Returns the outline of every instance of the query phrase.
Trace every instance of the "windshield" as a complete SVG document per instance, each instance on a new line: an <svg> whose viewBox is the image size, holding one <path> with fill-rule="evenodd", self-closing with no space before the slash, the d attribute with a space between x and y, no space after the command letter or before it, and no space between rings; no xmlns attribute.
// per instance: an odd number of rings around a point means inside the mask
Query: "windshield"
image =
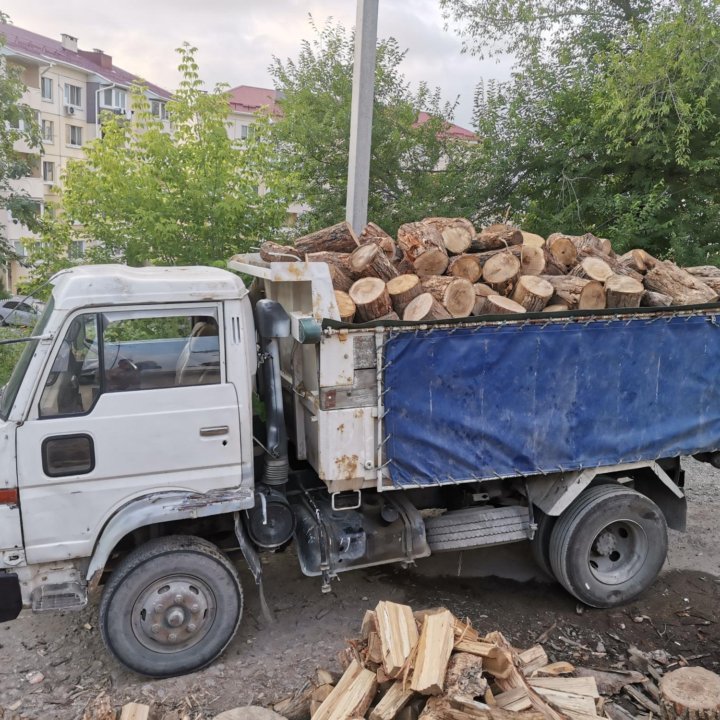
<svg viewBox="0 0 720 720"><path fill-rule="evenodd" d="M3 420L7 420L15 400L28 366L34 354L38 344L39 340L29 340L16 365L8 382L4 387L0 396L0 416ZM52 296L51 297L31 334L37 336L42 334L52 313L54 304Z"/></svg>

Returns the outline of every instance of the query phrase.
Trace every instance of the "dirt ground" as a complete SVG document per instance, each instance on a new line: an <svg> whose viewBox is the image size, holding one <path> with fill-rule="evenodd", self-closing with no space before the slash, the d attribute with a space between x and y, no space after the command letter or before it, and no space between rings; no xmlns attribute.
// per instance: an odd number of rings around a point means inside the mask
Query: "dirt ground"
<svg viewBox="0 0 720 720"><path fill-rule="evenodd" d="M664 649L673 661L682 657L713 670L720 671L720 627L717 609L720 605L720 471L691 460L686 462L689 503L688 533L671 533L671 551L665 570L653 587L629 607L611 610L596 610L580 606L557 585L539 579L525 545L429 558L408 571L394 566L346 574L333 584L333 592L322 596L318 579L303 577L291 552L266 557L267 596L277 619L271 626L263 619L250 575L241 567L247 601L241 630L227 651L213 666L193 675L166 680L146 680L123 669L105 653L96 624L96 608L63 615L34 615L24 612L17 621L0 625L0 717L10 718L79 719L89 701L105 690L116 706L131 700L154 705L157 718L169 720L186 711L190 717L210 718L223 710L246 704L267 705L300 687L318 666L337 670L336 654L357 631L364 611L383 599L407 603L416 608L444 605L460 616L469 618L480 631L499 629L518 647L529 646L541 636L552 660L567 659L600 668L623 663L630 644L646 651Z"/></svg>

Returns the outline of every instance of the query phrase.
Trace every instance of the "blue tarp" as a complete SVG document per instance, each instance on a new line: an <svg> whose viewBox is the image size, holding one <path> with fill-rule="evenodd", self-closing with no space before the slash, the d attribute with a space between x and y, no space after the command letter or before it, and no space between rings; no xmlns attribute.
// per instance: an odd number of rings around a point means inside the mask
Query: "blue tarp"
<svg viewBox="0 0 720 720"><path fill-rule="evenodd" d="M569 320L547 324L514 323L417 331L399 331L387 340L385 352L385 433L390 475L395 486L422 485L534 474L677 456L720 448L720 327L717 315L700 314L683 317L648 317Z"/></svg>

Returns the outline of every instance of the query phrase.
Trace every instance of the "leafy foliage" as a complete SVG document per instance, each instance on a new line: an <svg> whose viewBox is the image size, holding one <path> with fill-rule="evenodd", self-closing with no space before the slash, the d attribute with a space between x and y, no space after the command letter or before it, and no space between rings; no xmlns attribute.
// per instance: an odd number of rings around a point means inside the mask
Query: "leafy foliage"
<svg viewBox="0 0 720 720"><path fill-rule="evenodd" d="M132 88L132 121L109 113L102 118L102 138L87 144L83 160L69 163L63 180L60 197L61 212L44 224L42 242L32 255L37 280L73 262L124 262L131 265L152 264L223 264L229 255L246 249L272 234L285 223L289 194L287 179L278 170L267 121L258 123L251 138L241 141L230 140L227 132L228 96L223 86L204 92L193 47L186 45L179 49L182 81L168 108L172 131L153 115L142 85ZM79 241L88 241L86 254L79 258L75 249Z"/></svg>
<svg viewBox="0 0 720 720"><path fill-rule="evenodd" d="M14 222L23 224L32 230L36 228L39 218L38 205L26 191L19 189L14 181L29 176L37 166L38 160L37 154L41 147L40 131L35 113L22 99L26 89L22 79L23 68L15 64L5 56L0 56L0 125L3 129L0 133L0 208L11 211ZM18 257L8 244L7 238L0 236L0 266ZM0 22L7 22L7 16L0 12ZM0 36L0 48L4 47L4 37ZM24 152L18 150L24 145Z"/></svg>
<svg viewBox="0 0 720 720"><path fill-rule="evenodd" d="M0 388L7 382L18 359L26 346L26 343L14 343L8 344L0 345ZM8 340L20 338L30 334L30 330L26 328L8 327L0 327L0 340Z"/></svg>
<svg viewBox="0 0 720 720"><path fill-rule="evenodd" d="M467 160L468 145L449 138L446 130L452 116L452 106L442 106L439 90L432 91L423 85L413 92L399 69L405 55L393 39L378 41L373 114L372 149L368 216L391 233L403 222L428 215L472 213L474 202L462 183L455 181ZM301 217L303 230L311 230L338 222L345 214L351 107L354 36L339 24L327 24L319 29L310 21L316 37L303 43L298 58L283 61L275 57L270 69L281 98L279 103L282 113L272 127L287 169L297 173L300 186L299 200L311 209ZM431 118L421 125L417 122L420 111L427 111Z"/></svg>

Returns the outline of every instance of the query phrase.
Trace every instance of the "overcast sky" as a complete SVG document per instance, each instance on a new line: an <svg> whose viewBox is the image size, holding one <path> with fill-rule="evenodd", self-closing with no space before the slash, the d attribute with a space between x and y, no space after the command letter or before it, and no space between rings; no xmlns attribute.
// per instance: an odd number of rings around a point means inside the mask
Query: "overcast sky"
<svg viewBox="0 0 720 720"><path fill-rule="evenodd" d="M302 39L311 37L312 32L307 19L310 12L320 26L329 16L349 27L355 24L356 0L150 0L61 0L0 0L0 7L16 25L55 39L63 32L76 36L82 49L100 48L112 56L115 64L169 90L175 89L178 79L174 49L186 40L197 47L202 77L207 83L226 82L232 86L243 84L272 87L272 82L267 69L273 55L283 58L296 57ZM423 80L433 87L441 86L445 100L461 99L455 121L463 125L470 124L474 88L480 79L505 78L508 73L508 64L461 55L461 41L452 31L445 31L437 0L380 0L379 33L381 37L393 36L408 53L401 70L413 84Z"/></svg>

